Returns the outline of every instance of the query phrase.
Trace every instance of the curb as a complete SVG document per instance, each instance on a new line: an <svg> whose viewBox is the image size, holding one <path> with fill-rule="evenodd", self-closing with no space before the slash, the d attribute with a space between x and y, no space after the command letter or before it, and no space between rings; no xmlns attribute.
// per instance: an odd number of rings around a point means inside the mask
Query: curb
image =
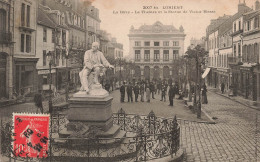
<svg viewBox="0 0 260 162"><path fill-rule="evenodd" d="M217 124L208 113L206 113L204 109L201 107L201 113L202 111L205 115L210 121L198 121L190 120L179 118L177 118L177 120L181 120L186 121L199 123L210 124ZM185 103L185 107L190 108L186 105Z"/></svg>
<svg viewBox="0 0 260 162"><path fill-rule="evenodd" d="M173 156L172 158L170 154L169 156L163 158L151 160L148 161L151 162L181 162L183 161L184 153L183 149L180 148L177 152L177 153L173 155Z"/></svg>
<svg viewBox="0 0 260 162"><path fill-rule="evenodd" d="M211 92L223 97L224 97L238 103L240 103L240 104L250 108L256 110L260 111L260 109L256 107L254 107L245 103L239 101L235 99L225 95L223 95L217 92L211 91L209 92Z"/></svg>
<svg viewBox="0 0 260 162"><path fill-rule="evenodd" d="M216 123L208 113L202 108L201 110L210 120L211 121L207 123L209 124L216 124Z"/></svg>

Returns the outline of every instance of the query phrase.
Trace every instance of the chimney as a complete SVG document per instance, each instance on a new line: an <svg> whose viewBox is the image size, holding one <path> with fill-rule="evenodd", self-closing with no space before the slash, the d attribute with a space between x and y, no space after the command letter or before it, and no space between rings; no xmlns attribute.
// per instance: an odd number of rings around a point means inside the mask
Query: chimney
<svg viewBox="0 0 260 162"><path fill-rule="evenodd" d="M244 3L241 3L239 0L238 8L238 12L241 12L245 10L246 6L245 0L244 1Z"/></svg>
<svg viewBox="0 0 260 162"><path fill-rule="evenodd" d="M255 5L255 10L259 10L260 9L260 5L259 0L256 0Z"/></svg>

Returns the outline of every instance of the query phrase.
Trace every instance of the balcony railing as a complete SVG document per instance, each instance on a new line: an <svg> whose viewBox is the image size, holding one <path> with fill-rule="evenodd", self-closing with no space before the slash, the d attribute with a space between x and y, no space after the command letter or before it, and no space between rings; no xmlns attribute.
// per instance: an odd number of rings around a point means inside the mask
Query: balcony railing
<svg viewBox="0 0 260 162"><path fill-rule="evenodd" d="M150 59L144 59L144 62L150 62Z"/></svg>
<svg viewBox="0 0 260 162"><path fill-rule="evenodd" d="M237 57L231 56L229 57L228 58L228 64L237 64L242 61L241 57Z"/></svg>
<svg viewBox="0 0 260 162"><path fill-rule="evenodd" d="M3 43L10 43L12 40L12 33L8 32L0 31L0 41L1 45Z"/></svg>
<svg viewBox="0 0 260 162"><path fill-rule="evenodd" d="M89 32L95 33L95 31L94 27L90 26L88 26L87 29Z"/></svg>
<svg viewBox="0 0 260 162"><path fill-rule="evenodd" d="M159 62L161 60L157 59L154 59L154 62Z"/></svg>

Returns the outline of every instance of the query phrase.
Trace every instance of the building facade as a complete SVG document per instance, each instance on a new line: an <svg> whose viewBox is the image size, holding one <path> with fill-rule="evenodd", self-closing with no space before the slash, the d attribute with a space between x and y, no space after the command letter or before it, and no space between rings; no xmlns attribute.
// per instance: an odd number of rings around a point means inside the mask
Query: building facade
<svg viewBox="0 0 260 162"><path fill-rule="evenodd" d="M244 63L240 65L240 82L239 89L240 95L241 95L248 99L255 101L260 101L260 84L259 65L260 61L259 50L260 37L259 39L260 33L260 29L259 25L260 21L259 22L260 16L259 3L257 0L258 4L258 9L257 7L255 11L248 12L248 13L244 15L243 20L244 18L243 25L244 27L242 41L243 41L242 58L242 63Z"/></svg>
<svg viewBox="0 0 260 162"><path fill-rule="evenodd" d="M251 10L245 3L238 3L238 9L237 13L231 16L227 16L225 15L212 22L209 26L207 31L208 40L207 45L208 43L208 49L209 53L208 64L211 69L209 74L207 78L209 85L220 89L222 83L225 85L225 91L228 91L231 84L232 76L229 61L231 61L234 52L241 53L241 44L235 41L235 45L232 37L232 33L237 32L237 30L241 30L242 25L240 20L239 22L241 16L245 13ZM234 21L238 21L238 23L233 24ZM240 27L239 24L240 23Z"/></svg>
<svg viewBox="0 0 260 162"><path fill-rule="evenodd" d="M210 56L208 65L211 69L211 73L208 77L208 84L216 88L218 88L221 83L224 83L227 91L231 87L235 95L239 95L243 97L252 101L260 101L260 86L259 65L260 59L259 52L259 33L260 5L258 0L256 0L254 10L246 6L245 2L238 4L238 10L236 14L230 17L225 21L221 23L209 32L207 30L207 43Z"/></svg>
<svg viewBox="0 0 260 162"><path fill-rule="evenodd" d="M131 61L133 61L135 65L134 72L134 77L137 79L147 79L149 80L163 78L167 79L171 78L174 70L172 64L173 66L173 61L184 55L184 43L185 37L184 30L182 26L177 30L173 25L164 25L158 21L151 25L143 25L136 29L132 26L130 30L129 37L129 41L130 49L129 53L131 57Z"/></svg>
<svg viewBox="0 0 260 162"><path fill-rule="evenodd" d="M25 95L26 94L36 92L38 88L38 83L36 65L38 59L36 56L36 43L37 17L37 13L38 1L30 0L15 0L14 3L14 40L15 44L14 44L13 67L13 73L14 89L17 94Z"/></svg>
<svg viewBox="0 0 260 162"><path fill-rule="evenodd" d="M14 88L13 81L13 66L14 42L13 44L14 21L13 16L14 18L14 1L12 0L2 0L4 1L0 1L0 52L0 77L1 75L0 84L0 100L11 99L12 99L13 95L13 86Z"/></svg>

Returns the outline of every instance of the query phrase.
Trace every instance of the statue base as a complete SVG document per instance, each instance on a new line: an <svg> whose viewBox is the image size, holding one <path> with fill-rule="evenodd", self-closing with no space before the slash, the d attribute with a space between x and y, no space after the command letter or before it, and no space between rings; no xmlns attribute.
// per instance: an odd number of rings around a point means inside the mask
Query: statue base
<svg viewBox="0 0 260 162"><path fill-rule="evenodd" d="M106 90L102 89L92 89L88 95L85 91L76 92L70 100L69 98L69 103L68 118L69 122L67 126L67 130L59 133L60 137L65 138L88 138L95 137L110 138L114 137L119 138L123 138L126 133L120 129L119 125L113 125L113 120L112 116L111 103L113 99Z"/></svg>

